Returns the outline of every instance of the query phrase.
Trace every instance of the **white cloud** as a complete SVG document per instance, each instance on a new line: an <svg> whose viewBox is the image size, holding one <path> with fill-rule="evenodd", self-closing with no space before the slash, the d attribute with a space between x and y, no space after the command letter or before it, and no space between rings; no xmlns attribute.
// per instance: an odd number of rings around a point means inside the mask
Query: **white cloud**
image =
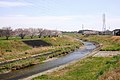
<svg viewBox="0 0 120 80"><path fill-rule="evenodd" d="M16 7L25 6L29 6L34 4L23 2L25 3L21 2L16 2L4 1L0 1L0 7Z"/></svg>

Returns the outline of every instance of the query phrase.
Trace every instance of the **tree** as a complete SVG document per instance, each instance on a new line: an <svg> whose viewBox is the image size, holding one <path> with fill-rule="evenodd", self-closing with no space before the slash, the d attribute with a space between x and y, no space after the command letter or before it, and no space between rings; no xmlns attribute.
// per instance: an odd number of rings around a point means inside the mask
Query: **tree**
<svg viewBox="0 0 120 80"><path fill-rule="evenodd" d="M48 30L46 29L45 28L42 32L42 36L45 37L47 36Z"/></svg>
<svg viewBox="0 0 120 80"><path fill-rule="evenodd" d="M31 39L36 35L37 31L37 30L33 28L29 28L28 31L29 31L29 35L31 38Z"/></svg>
<svg viewBox="0 0 120 80"><path fill-rule="evenodd" d="M4 30L0 29L0 37L4 36L3 35L3 31Z"/></svg>
<svg viewBox="0 0 120 80"><path fill-rule="evenodd" d="M11 27L4 27L2 28L3 32L3 36L7 37L6 38L7 41L8 39L12 34L12 30Z"/></svg>
<svg viewBox="0 0 120 80"><path fill-rule="evenodd" d="M47 36L50 37L52 36L52 30L48 30L47 32Z"/></svg>
<svg viewBox="0 0 120 80"><path fill-rule="evenodd" d="M20 28L18 29L15 30L15 31L18 36L22 38L20 39L24 39L24 37L29 33L28 29L24 29Z"/></svg>
<svg viewBox="0 0 120 80"><path fill-rule="evenodd" d="M38 31L38 37L40 38L42 35L43 29L39 28L37 29Z"/></svg>
<svg viewBox="0 0 120 80"><path fill-rule="evenodd" d="M61 32L56 30L52 30L51 35L51 36L56 37L57 37L62 34Z"/></svg>

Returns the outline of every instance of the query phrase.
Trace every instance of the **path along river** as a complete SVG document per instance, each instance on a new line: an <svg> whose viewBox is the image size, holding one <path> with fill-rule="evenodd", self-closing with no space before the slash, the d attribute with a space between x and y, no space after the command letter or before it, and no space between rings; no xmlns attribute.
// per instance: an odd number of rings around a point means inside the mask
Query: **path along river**
<svg viewBox="0 0 120 80"><path fill-rule="evenodd" d="M0 74L0 80L16 80L28 77L32 75L40 73L54 68L68 63L79 59L82 58L93 51L96 47L93 43L89 42L84 42L83 41L84 45L85 48L81 50L77 50L67 55L54 60L50 61L40 64L30 67L24 69L18 70L3 74Z"/></svg>

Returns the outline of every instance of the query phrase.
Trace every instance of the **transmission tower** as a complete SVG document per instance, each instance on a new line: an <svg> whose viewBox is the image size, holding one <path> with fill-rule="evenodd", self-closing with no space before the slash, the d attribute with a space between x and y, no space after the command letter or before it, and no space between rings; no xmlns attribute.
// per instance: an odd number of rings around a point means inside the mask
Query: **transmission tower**
<svg viewBox="0 0 120 80"><path fill-rule="evenodd" d="M84 30L84 25L82 23L82 30Z"/></svg>
<svg viewBox="0 0 120 80"><path fill-rule="evenodd" d="M103 29L102 27L103 31L106 31L106 23L105 14L103 14Z"/></svg>

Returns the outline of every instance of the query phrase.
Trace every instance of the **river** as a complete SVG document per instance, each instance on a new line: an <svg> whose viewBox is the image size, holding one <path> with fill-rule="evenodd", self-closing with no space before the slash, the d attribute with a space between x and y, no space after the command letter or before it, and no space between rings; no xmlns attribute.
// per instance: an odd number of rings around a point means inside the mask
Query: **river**
<svg viewBox="0 0 120 80"><path fill-rule="evenodd" d="M54 60L50 61L40 64L34 65L34 66L19 70L14 71L7 73L4 74L0 74L0 80L16 80L28 77L32 75L46 71L54 68L68 63L79 59L85 56L93 51L96 47L93 43L89 42L83 42L85 47L85 48L81 50L79 49L67 55Z"/></svg>

